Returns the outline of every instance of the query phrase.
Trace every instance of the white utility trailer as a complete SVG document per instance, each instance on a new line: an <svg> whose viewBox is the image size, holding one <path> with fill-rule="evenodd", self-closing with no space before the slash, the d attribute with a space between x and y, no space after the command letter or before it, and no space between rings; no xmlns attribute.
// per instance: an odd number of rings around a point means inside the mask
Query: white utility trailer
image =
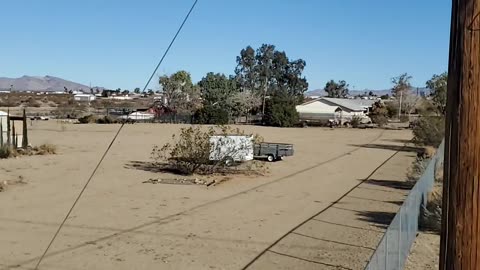
<svg viewBox="0 0 480 270"><path fill-rule="evenodd" d="M227 165L231 165L235 162L242 162L252 160L254 159L254 145L252 136L238 135L216 135L210 137L210 144L211 146L209 158L212 161L219 161L223 162Z"/></svg>

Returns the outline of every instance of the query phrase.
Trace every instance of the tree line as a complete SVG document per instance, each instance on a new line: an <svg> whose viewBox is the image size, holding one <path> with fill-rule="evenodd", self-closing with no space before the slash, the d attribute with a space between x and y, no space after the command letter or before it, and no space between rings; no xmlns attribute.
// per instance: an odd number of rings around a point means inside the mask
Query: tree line
<svg viewBox="0 0 480 270"><path fill-rule="evenodd" d="M193 115L196 123L205 124L227 124L241 117L249 122L249 116L256 115L261 117L262 123L266 125L287 127L292 126L298 121L298 115L294 106L302 103L308 87L307 79L302 75L307 62L301 59L290 60L284 51L278 51L274 45L264 44L256 49L248 46L240 51L240 55L236 59L237 65L232 75L209 72L197 83L193 83L190 74L186 71L179 71L171 75L160 76L159 81L164 97L166 105L176 113Z"/></svg>

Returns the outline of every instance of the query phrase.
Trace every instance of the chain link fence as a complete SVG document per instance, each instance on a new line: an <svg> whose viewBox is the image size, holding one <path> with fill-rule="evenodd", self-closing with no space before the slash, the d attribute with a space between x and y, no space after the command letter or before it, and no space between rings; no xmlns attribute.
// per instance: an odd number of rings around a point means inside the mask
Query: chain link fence
<svg viewBox="0 0 480 270"><path fill-rule="evenodd" d="M403 270L412 245L415 240L418 229L420 215L427 202L428 194L432 189L434 184L437 170L443 166L444 148L444 142L442 142L435 155L430 161L425 171L410 192L403 204L386 231L376 250L372 256L365 270Z"/></svg>

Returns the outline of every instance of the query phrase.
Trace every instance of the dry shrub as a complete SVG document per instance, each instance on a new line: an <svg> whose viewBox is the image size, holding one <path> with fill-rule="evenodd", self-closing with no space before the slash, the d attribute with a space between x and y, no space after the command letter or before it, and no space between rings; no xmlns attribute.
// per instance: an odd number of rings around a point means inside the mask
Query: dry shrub
<svg viewBox="0 0 480 270"><path fill-rule="evenodd" d="M427 230L439 233L441 228L442 210L442 184L436 184L433 189L428 195L427 204L423 209L420 221L420 229Z"/></svg>
<svg viewBox="0 0 480 270"><path fill-rule="evenodd" d="M261 165L257 162L250 162L242 166L229 166L234 164L226 164L228 160L245 150L249 145L247 141L243 142L238 145L234 145L229 137L222 138L215 144L210 143L210 138L215 135L221 136L234 135L252 136L254 142L259 142L263 139L257 135L246 134L241 130L223 126L204 128L197 126L192 126L187 128L182 128L177 138L176 134L172 136L173 143L168 143L160 147L155 145L152 151L151 156L154 161L154 165L161 168L175 173L187 175L198 174L205 175L217 173L229 174L236 173L245 173L260 172ZM213 161L211 156L215 157Z"/></svg>
<svg viewBox="0 0 480 270"><path fill-rule="evenodd" d="M89 124L96 123L96 122L98 119L99 118L93 115L88 115L83 117L82 117L78 119L78 122L81 124Z"/></svg>
<svg viewBox="0 0 480 270"><path fill-rule="evenodd" d="M421 117L414 122L414 126L413 130L414 138L413 140L416 144L437 147L439 146L444 137L445 131L445 121L443 117Z"/></svg>
<svg viewBox="0 0 480 270"><path fill-rule="evenodd" d="M5 145L4 145L0 147L0 159L4 159L9 158L16 157L18 154L15 149L14 150L11 146Z"/></svg>
<svg viewBox="0 0 480 270"><path fill-rule="evenodd" d="M55 145L49 144L42 144L42 145L34 147L32 150L34 155L43 155L56 154L57 152L57 148Z"/></svg>

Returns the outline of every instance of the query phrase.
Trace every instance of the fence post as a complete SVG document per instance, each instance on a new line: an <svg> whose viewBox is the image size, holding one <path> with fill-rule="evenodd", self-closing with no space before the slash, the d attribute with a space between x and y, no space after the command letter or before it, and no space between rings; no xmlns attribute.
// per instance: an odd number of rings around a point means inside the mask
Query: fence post
<svg viewBox="0 0 480 270"><path fill-rule="evenodd" d="M385 254L384 252L385 256L385 268L388 269L388 227L385 233Z"/></svg>
<svg viewBox="0 0 480 270"><path fill-rule="evenodd" d="M400 268L401 264L401 258L402 240L402 213L403 207L401 207L399 213L398 211L399 219L399 225L398 242L398 268L396 269L402 269Z"/></svg>

